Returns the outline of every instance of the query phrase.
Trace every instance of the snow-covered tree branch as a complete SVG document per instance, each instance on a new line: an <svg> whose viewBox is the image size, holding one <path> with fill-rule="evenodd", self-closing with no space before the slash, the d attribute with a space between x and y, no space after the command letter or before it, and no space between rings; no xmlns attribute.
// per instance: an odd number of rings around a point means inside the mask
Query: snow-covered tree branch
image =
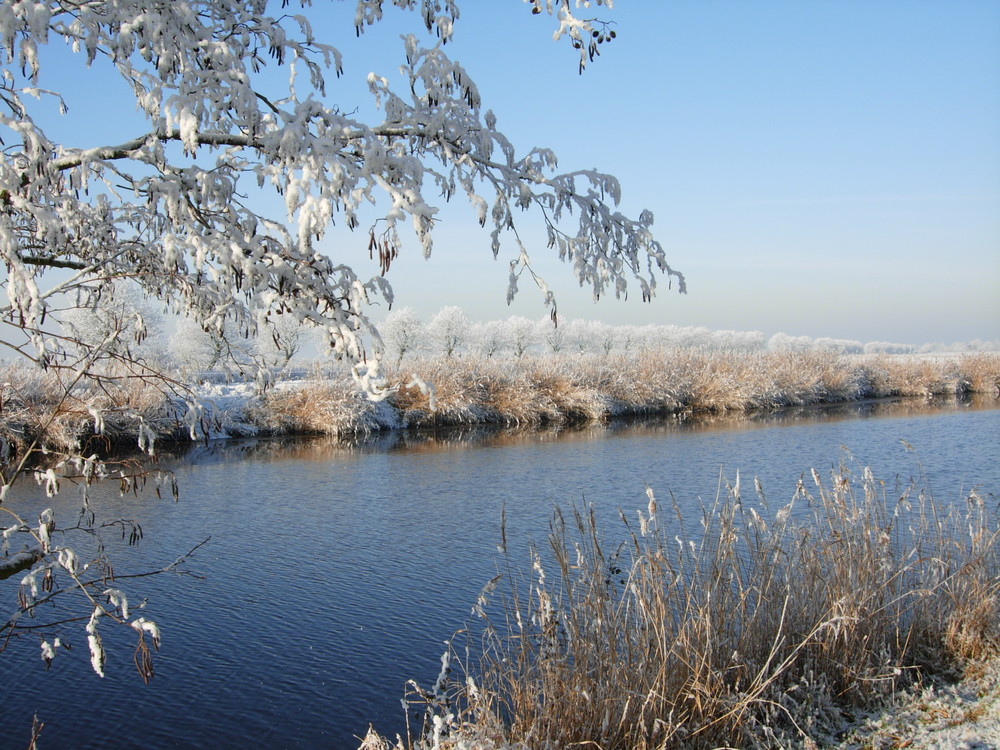
<svg viewBox="0 0 1000 750"><path fill-rule="evenodd" d="M279 4L256 0L167 3L138 0L106 0L85 3L51 0L5 5L0 20L5 68L0 90L0 126L5 148L0 174L0 250L8 268L4 317L25 331L44 365L59 352L43 331L55 294L85 299L113 278L130 278L205 329L220 332L228 318L253 331L279 310L321 330L331 351L362 366L380 352L380 342L366 316L367 306L378 300L393 302L386 272L404 244L399 227L408 223L425 255L432 251L436 201L463 194L480 224L489 226L493 254L507 238L516 249L509 294L532 259L518 236L518 211L533 211L545 227L548 243L596 295L627 293L630 281L649 299L662 273L682 281L651 234L652 215L645 211L635 220L615 210L621 187L613 177L592 171L556 172L556 155L539 147L521 155L498 129L468 72L444 53L459 16L455 2L396 0L393 5L416 11L434 42L426 46L415 33L403 41L404 84L398 91L384 78L369 74L367 84L385 119L371 123L345 113L327 96L327 78L345 74L341 52L316 38L305 3L301 13L275 16ZM43 119L34 117L35 98L58 100L59 72L42 66L41 47L59 43L73 48L80 65L112 69L125 80L148 129L125 142L86 147L49 138ZM367 230L370 251L378 253L382 273L367 279L316 246L337 219L354 229L368 204L382 208ZM534 2L531 11L558 16L557 37L565 36L580 50L604 39L602 22L577 19L569 2ZM360 0L353 20L357 34L383 17L383 2ZM286 90L273 91L265 68L285 65L293 75ZM54 268L78 271L72 280L45 291L42 277ZM276 195L277 212L260 210L259 192ZM556 301L543 285L548 305Z"/></svg>
<svg viewBox="0 0 1000 750"><path fill-rule="evenodd" d="M236 342L269 335L287 363L302 327L317 330L329 352L351 364L355 378L374 396L385 392L378 372L384 344L367 314L373 304L392 305L391 265L412 240L429 257L440 204L462 196L488 234L491 251L511 248L509 298L525 272L537 282L554 319L557 301L535 272L521 214L539 222L549 247L597 297L636 288L643 299L651 298L662 275L685 286L652 233L652 214L628 217L616 209L622 193L616 178L592 170L558 172L555 154L543 147L520 151L501 131L468 72L444 51L460 20L454 0L351 0L355 17L341 28L325 23L321 41L311 0L41 0L0 4L0 253L5 269L0 314L5 350L50 375L57 407L37 420L44 427L55 423L57 411L90 415L88 433L68 436L77 448L48 456L44 486L57 491L59 476L85 467L90 481L107 474L85 441L103 437L111 414L133 419L139 446L152 453L157 431L116 395L134 381L168 392L193 436L201 419L198 403L140 345L152 318L144 310L181 316L220 343L210 353L242 365L248 360ZM354 73L332 41L363 32L389 12L412 12L416 28L403 38L400 86L376 74L362 73L378 114L366 117L338 98L332 81ZM84 620L96 672L104 668L97 623L111 619L149 633L128 616L117 592L98 601L77 579L75 558L43 540L54 528L48 515L38 525L16 516L2 529L5 540L30 534L38 543L19 561L31 566L24 579L29 590L57 568L94 601ZM615 35L606 22L578 16L589 1L531 0L525 14L556 19L555 36L578 50L581 71ZM65 126L81 75L120 86L102 98L108 133ZM45 446L36 439L14 446L0 437L0 502ZM331 247L331 228L337 224L361 233L357 246L370 252L373 269L361 269L345 247ZM130 303L121 294L130 285L143 292ZM95 394L112 406L96 407Z"/></svg>

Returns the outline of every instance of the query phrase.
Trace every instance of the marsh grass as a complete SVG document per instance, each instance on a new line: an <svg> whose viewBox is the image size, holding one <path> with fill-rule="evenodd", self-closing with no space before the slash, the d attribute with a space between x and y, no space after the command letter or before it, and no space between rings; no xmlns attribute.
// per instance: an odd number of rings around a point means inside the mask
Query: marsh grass
<svg viewBox="0 0 1000 750"><path fill-rule="evenodd" d="M260 395L248 396L235 412L216 413L196 434L225 430L241 435L309 433L348 436L401 427L427 428L484 424L536 426L600 421L623 415L702 415L747 413L784 407L855 401L869 398L980 394L1000 396L1000 354L979 354L954 358L911 355L841 355L819 352L726 352L685 349L645 349L628 354L568 353L512 359L466 356L412 359L387 374L388 398L372 403L343 368L320 371L306 381L279 384ZM134 434L139 421L161 439L190 439L183 421L188 408L176 395L187 388L178 382L170 393L133 374L110 372L86 388L60 381L60 374L9 365L1 370L0 438L16 452L33 443L52 450L65 450L96 437L92 411L101 412L103 433L93 446L108 448Z"/></svg>
<svg viewBox="0 0 1000 750"><path fill-rule="evenodd" d="M276 389L266 394L266 398L249 400L243 419L262 432L272 434L303 433L338 436L372 432L382 428L378 416L378 404L366 398L348 377L326 379L312 384L308 387Z"/></svg>
<svg viewBox="0 0 1000 750"><path fill-rule="evenodd" d="M152 433L166 434L177 427L177 414L171 403L171 393L163 383L142 376L123 368L104 371L84 384L79 383L63 370L55 369L44 371L21 365L9 365L0 369L0 436L5 462L36 449L42 454L81 449L86 453L105 452L114 445L128 441L134 444L137 425L141 424Z"/></svg>
<svg viewBox="0 0 1000 750"><path fill-rule="evenodd" d="M772 513L759 486L749 500L736 481L692 523L672 501L663 508L649 490L647 507L611 530L602 528L593 510L554 511L547 549L531 553L531 574L519 579L503 541L499 575L485 589L474 611L482 620L464 646L454 640L436 685L425 691L414 684L411 699L426 709L423 731L401 746L417 748L683 748L807 746L830 738L852 711L873 707L904 686L999 652L1000 552L995 498L970 494L959 506L942 506L915 484L893 494L865 468L858 476L842 466L825 479L814 472L800 482L790 502ZM389 746L372 733L366 747Z"/></svg>
<svg viewBox="0 0 1000 750"><path fill-rule="evenodd" d="M884 397L983 394L1000 396L1000 355L983 354L956 358L935 358L910 355L841 355L819 352L728 353L681 350L644 350L631 354L565 354L507 360L472 356L447 359L416 359L390 378L394 391L388 402L400 412L402 424L423 427L487 422L516 425L556 424L602 420L613 416L647 414L709 414L758 411L783 407L845 402ZM405 385L414 376L434 387L435 405L432 410L429 396Z"/></svg>

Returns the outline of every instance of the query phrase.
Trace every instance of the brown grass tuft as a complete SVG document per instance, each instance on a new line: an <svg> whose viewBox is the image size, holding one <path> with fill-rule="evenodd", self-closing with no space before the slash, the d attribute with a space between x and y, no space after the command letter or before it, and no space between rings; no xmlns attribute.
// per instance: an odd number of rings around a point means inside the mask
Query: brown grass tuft
<svg viewBox="0 0 1000 750"><path fill-rule="evenodd" d="M875 705L919 676L1000 650L997 597L1000 586L1000 532L995 511L972 496L965 510L939 506L917 486L891 497L866 468L859 477L842 467L824 480L817 473L801 482L789 504L771 514L761 492L752 501L742 497L738 483L713 507L704 509L700 525L688 529L678 508L659 508L651 491L647 509L627 518L611 539L601 530L593 510L553 515L548 551L532 553L530 580L512 578L509 558L476 606L485 623L480 639L471 639L457 679L446 669L432 690L414 689L413 698L427 707L426 731L411 747L549 748L554 747L649 748L772 747L819 738L837 723L842 710Z"/></svg>
<svg viewBox="0 0 1000 750"><path fill-rule="evenodd" d="M332 379L317 383L310 383L303 387L272 390L267 392L261 400L252 402L245 416L254 426L263 431L277 434L290 433L310 433L332 435L362 434L376 430L378 426L374 421L375 402L368 400L351 380L346 378Z"/></svg>

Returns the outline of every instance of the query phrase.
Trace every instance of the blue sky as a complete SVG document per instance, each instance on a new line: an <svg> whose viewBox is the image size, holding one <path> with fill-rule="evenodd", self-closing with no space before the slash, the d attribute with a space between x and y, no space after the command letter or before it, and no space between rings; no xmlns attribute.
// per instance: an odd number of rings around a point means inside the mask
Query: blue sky
<svg viewBox="0 0 1000 750"><path fill-rule="evenodd" d="M662 286L654 302L593 300L589 291L577 287L569 268L549 259L539 227L527 218L523 235L537 268L556 291L561 315L627 323L656 323L909 343L1000 340L1000 2L986 0L618 0L613 10L595 6L581 14L614 20L617 38L581 77L573 49L551 40L554 22L518 0L465 0L450 53L468 69L502 129L522 152L539 145L557 152L562 169L596 168L621 178L626 213L649 208L671 264L688 278L687 296ZM494 262L485 233L461 199L443 212L432 259L424 261L414 240L389 272L399 304L427 317L444 305L461 305L474 320L546 314L539 295L527 281L513 306L506 306L507 261L516 254L509 244ZM344 53L345 76L329 86L329 100L346 110L371 108L363 83L370 69L398 81L402 31L422 29L415 15L387 9L387 21L355 39L352 2L327 4L316 0L314 30ZM95 145L137 135L127 113L108 121L109 95L99 71L89 71L70 95L71 115L60 123L72 145ZM364 266L367 236L330 236L327 251ZM57 67L70 60L60 54L47 84L61 89Z"/></svg>
<svg viewBox="0 0 1000 750"><path fill-rule="evenodd" d="M783 1L773 0L618 0L613 10L594 7L588 13L615 21L617 38L581 77L571 48L551 42L552 22L520 2L465 3L451 52L471 73L502 128L519 147L551 146L565 170L596 167L620 177L627 211L654 210L657 233L673 266L686 274L690 292L683 297L662 287L653 304L592 299L559 263L543 263L544 242L528 248L557 294L562 314L617 322L664 323L910 343L1000 338L1000 3L974 0ZM504 304L505 264L493 262L484 233L457 211L441 229L432 260L425 264L415 253L390 271L399 303L426 315L444 304L459 304L477 319L543 314L538 295L526 284L512 309ZM389 61L377 69L392 78L394 31L390 23L360 41ZM344 46L350 76L352 47Z"/></svg>

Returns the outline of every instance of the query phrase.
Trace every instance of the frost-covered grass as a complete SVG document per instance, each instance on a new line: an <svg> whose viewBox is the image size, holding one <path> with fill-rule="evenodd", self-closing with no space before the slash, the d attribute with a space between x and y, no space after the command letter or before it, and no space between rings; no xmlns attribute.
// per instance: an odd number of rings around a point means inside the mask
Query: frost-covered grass
<svg viewBox="0 0 1000 750"><path fill-rule="evenodd" d="M839 355L819 352L739 353L707 353L691 350L648 350L632 355L560 355L507 360L490 358L422 359L413 361L390 377L398 392L389 400L400 413L402 424L421 426L494 422L517 425L595 420L628 414L745 412L786 406L842 402L894 396L926 396L1000 392L1000 355L981 354L952 358L888 355ZM415 376L435 387L433 409L430 395L404 385Z"/></svg>
<svg viewBox="0 0 1000 750"><path fill-rule="evenodd" d="M138 434L140 442L173 430L177 411L171 404L171 393L164 383L123 372L109 372L80 384L72 380L72 375L58 369L42 370L21 364L0 366L0 442L4 463L31 450L58 452L79 449L86 455L105 452L114 444L128 441L134 445Z"/></svg>
<svg viewBox="0 0 1000 750"><path fill-rule="evenodd" d="M926 396L1000 392L1000 355L983 354L949 358L926 358L915 355L840 355L818 352L724 353L689 350L646 350L633 355L559 355L508 360L473 358L415 360L392 377L399 391L391 401L401 413L403 423L422 426L490 421L511 424L531 424L594 420L628 414L746 411L897 396ZM402 387L414 374L434 386L434 410L426 393Z"/></svg>
<svg viewBox="0 0 1000 750"><path fill-rule="evenodd" d="M865 469L857 476L843 466L824 479L813 471L783 508L770 508L758 484L753 492L735 482L697 521L683 517L675 504L659 502L650 490L646 509L623 517L618 528L601 528L592 511L553 514L548 550L531 553L531 574L520 576L503 543L498 576L487 585L473 612L481 619L466 644L454 639L435 686L413 688L410 700L425 707L425 726L397 746L407 748L714 748L818 747L837 742L862 714L882 705L906 687L999 656L1000 639L1000 535L995 500L972 493L958 506L941 506L917 485L892 491ZM371 733L363 748L389 748L391 744Z"/></svg>
<svg viewBox="0 0 1000 750"><path fill-rule="evenodd" d="M345 369L316 369L308 380L278 382L261 395L251 383L192 386L203 401L193 414L190 396L182 399L141 378L103 378L99 387L72 388L59 381L57 375L9 365L1 371L3 410L0 414L0 436L16 454L35 439L51 450L63 450L90 440L103 431L93 450L133 438L140 423L161 439L189 439L195 436L312 433L346 436L399 428L481 424L524 426L594 421L622 415L740 413L789 406L834 403L895 396L961 395L971 393L1000 394L1000 354L977 354L952 357L909 355L842 355L826 352L710 352L688 349L649 349L632 353L526 355L520 358L465 356L410 359L387 373L388 397L381 402L367 399Z"/></svg>

